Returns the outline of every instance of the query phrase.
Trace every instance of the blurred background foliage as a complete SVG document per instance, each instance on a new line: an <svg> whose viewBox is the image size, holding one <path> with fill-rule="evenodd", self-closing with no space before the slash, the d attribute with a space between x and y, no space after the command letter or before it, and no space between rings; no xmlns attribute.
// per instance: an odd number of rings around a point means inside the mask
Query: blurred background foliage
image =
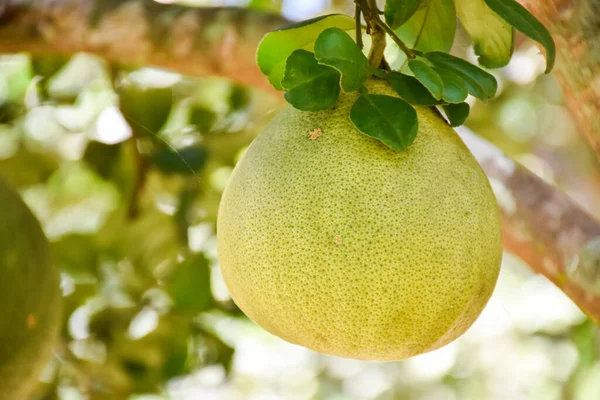
<svg viewBox="0 0 600 400"><path fill-rule="evenodd" d="M507 253L497 289L483 315L464 337L437 351L402 362L384 363L349 360L320 355L277 339L251 323L233 304L221 279L215 248L215 221L220 195L235 163L256 134L283 105L278 97L222 79L189 77L149 68L125 69L88 54L34 59L25 53L0 56L0 174L15 186L41 221L62 270L62 289L66 303L61 340L41 380L35 399L178 399L406 399L410 400L555 399L587 400L600 398L599 330L562 292ZM494 72L501 84L498 97L486 103L470 100L474 110L466 126L494 143L543 178L567 192L593 215L600 216L600 177L594 156L582 141L565 107L555 78L543 75L544 59L532 43L520 38L515 55L508 67ZM352 4L344 0L252 0L248 2L188 0L185 5L236 5L282 13L288 18L299 19L333 11L351 13ZM466 34L461 30L453 52L473 60Z"/></svg>

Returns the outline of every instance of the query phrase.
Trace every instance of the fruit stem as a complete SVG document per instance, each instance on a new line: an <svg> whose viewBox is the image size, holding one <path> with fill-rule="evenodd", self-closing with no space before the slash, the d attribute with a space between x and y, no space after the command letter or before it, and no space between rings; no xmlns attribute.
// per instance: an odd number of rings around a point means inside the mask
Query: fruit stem
<svg viewBox="0 0 600 400"><path fill-rule="evenodd" d="M370 33L372 40L372 45L369 54L369 63L374 68L379 68L381 65L386 44L386 32L398 46L406 55L408 59L415 59L415 54L396 34L380 17L381 13L377 6L376 0L355 0L358 22L360 17L358 10L361 10L367 24L367 33Z"/></svg>
<svg viewBox="0 0 600 400"><path fill-rule="evenodd" d="M384 52L386 44L386 40L385 31L374 21L380 20L379 11L375 0L366 0L366 4L362 2L365 7L363 11L366 21L370 27L370 34L372 39L372 43L369 55L369 64L374 68L379 68L384 55Z"/></svg>
<svg viewBox="0 0 600 400"><path fill-rule="evenodd" d="M364 46L363 45L362 36L361 15L361 9L358 4L357 2L355 5L355 22L356 38L356 42L360 49L362 50Z"/></svg>
<svg viewBox="0 0 600 400"><path fill-rule="evenodd" d="M406 55L410 59L415 59L415 54L396 34L389 26L380 19L376 19L375 22L377 24L387 33L398 46Z"/></svg>

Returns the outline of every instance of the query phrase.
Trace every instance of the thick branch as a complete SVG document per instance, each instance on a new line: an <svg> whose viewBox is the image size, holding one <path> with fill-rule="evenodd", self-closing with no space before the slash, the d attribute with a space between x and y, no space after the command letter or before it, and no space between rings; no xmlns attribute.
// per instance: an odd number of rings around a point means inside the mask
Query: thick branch
<svg viewBox="0 0 600 400"><path fill-rule="evenodd" d="M149 0L0 0L0 53L28 52L34 55L63 54L69 55L78 52L88 52L96 54L110 61L127 65L152 65L191 75L204 76L219 75L233 78L238 81L269 90L273 90L255 64L255 55L257 44L265 33L289 23L282 16L239 8L197 8L162 4Z"/></svg>
<svg viewBox="0 0 600 400"><path fill-rule="evenodd" d="M271 88L255 64L255 48L263 34L286 23L281 17L240 9L195 9L172 5L166 6L147 0L4 0L0 5L0 52L26 51L38 55L56 53L93 52L115 62L164 67L181 73L197 75L220 75L261 88ZM600 225L577 206L569 197L506 157L492 145L463 129L461 135L490 178L502 210L505 248L523 259L536 271L544 275L558 286L588 314L600 321L600 296L581 280L581 276L593 276L597 273L568 275L567 271L579 258L582 248L600 236ZM572 31L566 23L575 19L567 11L579 3L577 22L585 17L579 14L586 3L591 7L592 1L526 0L527 5L539 15L545 4L565 3L564 9L547 7L550 16L561 15L565 23L556 23L549 17L544 22L550 22L560 50L557 71L570 104L581 127L586 130L588 137L600 149L599 95L600 41L586 42L592 35L578 23ZM571 38L562 44L561 35ZM597 9L589 18L600 16ZM569 63L577 63L576 69Z"/></svg>
<svg viewBox="0 0 600 400"><path fill-rule="evenodd" d="M555 284L589 315L600 322L600 294L589 290L589 279L596 279L599 272L598 262L595 258L591 264L592 270L580 270L589 267L590 261L586 260L587 265L580 265L583 247L589 247L600 238L600 224L587 214L566 195L509 158L493 145L465 128L459 128L459 133L486 173L495 192L502 214L504 248L522 259L535 271L545 276ZM600 254L592 255L600 261Z"/></svg>
<svg viewBox="0 0 600 400"><path fill-rule="evenodd" d="M557 45L557 61L554 73L560 83L568 107L575 120L580 131L585 134L586 138L600 159L600 2L596 0L518 0L526 7L548 27Z"/></svg>

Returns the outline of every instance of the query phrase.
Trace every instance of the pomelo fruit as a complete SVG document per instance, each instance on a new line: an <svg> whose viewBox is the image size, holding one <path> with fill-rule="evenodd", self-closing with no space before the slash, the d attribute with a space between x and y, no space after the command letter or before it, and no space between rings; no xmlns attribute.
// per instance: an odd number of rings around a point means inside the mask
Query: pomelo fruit
<svg viewBox="0 0 600 400"><path fill-rule="evenodd" d="M276 116L250 146L236 167L222 197L218 217L218 255L224 279L234 301L249 317L268 331L288 341L320 352L349 358L379 360L398 360L439 348L463 334L479 315L491 295L498 276L502 253L501 233L498 207L486 176L457 134L432 110L418 107L419 131L413 144L403 151L393 151L378 141L360 133L349 120L349 111L358 94L342 94L334 109L320 112L301 112L289 106ZM370 80L366 85L370 93L396 96L395 92L383 81Z"/></svg>
<svg viewBox="0 0 600 400"><path fill-rule="evenodd" d="M52 348L59 330L61 305L61 298L59 272L51 257L49 245L39 223L15 191L0 179L0 302L2 310L0 314L0 400L27 399L36 384L43 368L50 359Z"/></svg>

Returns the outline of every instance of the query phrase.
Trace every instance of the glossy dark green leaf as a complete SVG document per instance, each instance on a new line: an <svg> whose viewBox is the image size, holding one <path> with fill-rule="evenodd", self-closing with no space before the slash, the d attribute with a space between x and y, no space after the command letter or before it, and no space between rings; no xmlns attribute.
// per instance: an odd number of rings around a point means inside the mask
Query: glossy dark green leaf
<svg viewBox="0 0 600 400"><path fill-rule="evenodd" d="M351 120L357 129L364 134L379 140L389 147L394 150L401 150L407 148L414 140L416 136L418 128L417 114L414 108L402 99L386 95L362 94L358 98L353 105L350 112L350 116Z"/></svg>
<svg viewBox="0 0 600 400"><path fill-rule="evenodd" d="M367 78L369 73L369 64L366 57L358 46L350 36L341 29L333 27L325 30L320 34L315 43L314 49L316 58L319 63L325 65L332 67L339 71L341 75L341 87L346 92L351 92L357 90Z"/></svg>
<svg viewBox="0 0 600 400"><path fill-rule="evenodd" d="M384 16L387 23L389 25L394 29L400 26L410 19L415 13L421 4L423 0L387 0L384 7Z"/></svg>
<svg viewBox="0 0 600 400"><path fill-rule="evenodd" d="M166 175L194 175L200 171L206 163L207 153L205 149L198 145L194 145L174 150L165 146L152 155L151 159L156 166Z"/></svg>
<svg viewBox="0 0 600 400"><path fill-rule="evenodd" d="M548 31L543 24L527 11L524 7L514 0L485 0L486 5L515 28L530 38L542 44L546 51L547 64L545 73L549 73L554 66L556 49L554 41Z"/></svg>
<svg viewBox="0 0 600 400"><path fill-rule="evenodd" d="M458 16L463 26L470 36L473 41L473 47L475 52L479 57L479 64L488 68L499 68L507 65L512 55L514 44L514 30L511 25L502 19L499 15L494 12L486 5L484 0L455 0L456 10Z"/></svg>
<svg viewBox="0 0 600 400"><path fill-rule="evenodd" d="M213 302L210 285L210 268L207 260L201 253L190 257L175 267L169 280L167 286L167 291L171 297L176 308L183 310L195 312L200 312L210 308Z"/></svg>
<svg viewBox="0 0 600 400"><path fill-rule="evenodd" d="M443 84L443 94L442 96L443 100L449 103L461 103L468 97L468 88L461 76L451 70L434 68L442 80Z"/></svg>
<svg viewBox="0 0 600 400"><path fill-rule="evenodd" d="M495 95L497 88L497 82L494 76L474 65L462 59L446 53L438 52L430 52L423 55L426 58L435 66L442 69L448 69L458 74L464 81L468 88L470 94L483 100L489 99Z"/></svg>
<svg viewBox="0 0 600 400"><path fill-rule="evenodd" d="M284 90L281 82L284 76L286 61L295 50L300 49L311 51L313 50L315 40L324 29L332 27L337 27L344 30L353 30L355 26L355 20L347 15L335 14L318 17L300 22L266 34L260 43L257 50L257 63L262 73L268 77L270 83L278 90Z"/></svg>
<svg viewBox="0 0 600 400"><path fill-rule="evenodd" d="M457 104L452 104L444 105L443 108L449 121L450 121L451 126L456 127L462 125L468 117L470 111L470 107L468 103L459 103Z"/></svg>
<svg viewBox="0 0 600 400"><path fill-rule="evenodd" d="M340 91L340 73L335 69L325 65L320 65L315 58L314 54L304 50L296 50L291 54L286 63L285 73L282 81L282 85L286 91L285 98L293 107L303 111L315 111L324 110L332 107L338 99Z"/></svg>
<svg viewBox="0 0 600 400"><path fill-rule="evenodd" d="M443 84L442 80L435 70L423 61L414 59L409 62L408 65L410 69L414 73L416 79L424 85L429 91L433 97L437 99L441 99L443 94Z"/></svg>
<svg viewBox="0 0 600 400"><path fill-rule="evenodd" d="M390 85L404 100L413 105L424 106L430 106L439 104L441 102L434 98L431 94L416 78L396 72L389 72L387 75L387 79Z"/></svg>

